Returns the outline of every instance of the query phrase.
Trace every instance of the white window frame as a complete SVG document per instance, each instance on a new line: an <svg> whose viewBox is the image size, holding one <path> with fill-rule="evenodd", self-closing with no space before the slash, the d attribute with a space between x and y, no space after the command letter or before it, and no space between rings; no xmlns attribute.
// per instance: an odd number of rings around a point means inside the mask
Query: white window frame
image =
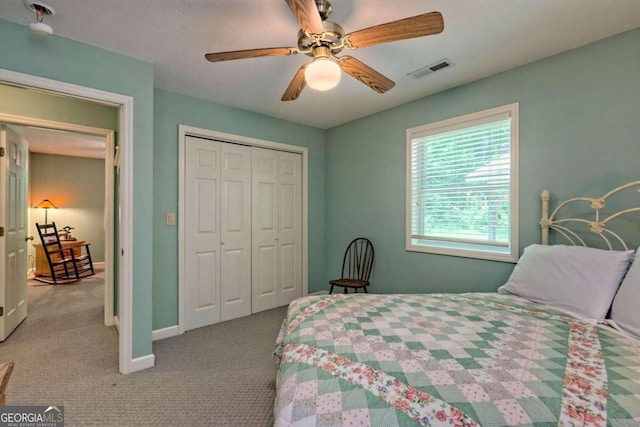
<svg viewBox="0 0 640 427"><path fill-rule="evenodd" d="M412 251L507 262L517 262L519 254L519 179L519 103L514 103L417 127L407 129L406 134L406 251ZM511 119L510 162L510 235L508 251L504 252L493 251L490 246L465 244L452 241L439 244L415 243L412 235L412 141L418 138L473 126L489 117L507 113Z"/></svg>

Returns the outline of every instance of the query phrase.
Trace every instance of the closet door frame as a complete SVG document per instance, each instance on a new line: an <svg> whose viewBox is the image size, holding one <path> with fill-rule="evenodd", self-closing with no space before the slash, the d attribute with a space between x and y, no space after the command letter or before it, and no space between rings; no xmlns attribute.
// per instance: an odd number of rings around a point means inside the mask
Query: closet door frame
<svg viewBox="0 0 640 427"><path fill-rule="evenodd" d="M179 184L178 219L178 227L179 285L178 294L179 298L178 305L178 333L183 334L185 330L185 312L184 308L185 294L185 240L186 226L185 222L186 202L185 190L186 164L186 157L185 142L187 136L205 138L225 142L301 154L302 158L302 205L301 209L302 217L301 223L302 227L302 257L301 261L302 285L302 296L306 296L308 292L308 148L226 133L184 125L179 125L178 146L179 150L178 165Z"/></svg>

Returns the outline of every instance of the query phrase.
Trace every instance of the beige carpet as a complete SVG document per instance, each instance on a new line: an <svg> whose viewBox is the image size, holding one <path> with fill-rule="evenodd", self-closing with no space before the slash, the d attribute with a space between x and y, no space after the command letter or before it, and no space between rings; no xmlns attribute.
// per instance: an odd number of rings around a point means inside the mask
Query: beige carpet
<svg viewBox="0 0 640 427"><path fill-rule="evenodd" d="M29 282L29 316L5 342L0 344L0 360L15 361L15 367L6 395L7 405L64 405L66 425L126 426L157 425L267 426L273 424L273 406L277 366L270 357L274 342L285 311L285 307L187 332L185 335L154 342L153 350L156 357L156 366L148 370L124 376L118 373L118 337L115 329L103 326L103 277L99 275L74 285L52 286Z"/></svg>

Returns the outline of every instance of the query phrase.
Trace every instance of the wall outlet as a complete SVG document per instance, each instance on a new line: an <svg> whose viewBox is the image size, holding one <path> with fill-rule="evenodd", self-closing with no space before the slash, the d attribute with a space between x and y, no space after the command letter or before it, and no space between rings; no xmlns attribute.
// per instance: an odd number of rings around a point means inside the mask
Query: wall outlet
<svg viewBox="0 0 640 427"><path fill-rule="evenodd" d="M170 213L166 213L166 217L165 215L166 221L166 226L175 226L176 224L176 214L171 212Z"/></svg>

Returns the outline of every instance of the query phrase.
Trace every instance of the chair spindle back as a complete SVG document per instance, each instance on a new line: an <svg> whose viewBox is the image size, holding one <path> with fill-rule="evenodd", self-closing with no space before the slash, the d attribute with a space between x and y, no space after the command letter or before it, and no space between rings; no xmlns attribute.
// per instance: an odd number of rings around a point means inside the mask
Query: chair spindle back
<svg viewBox="0 0 640 427"><path fill-rule="evenodd" d="M368 239L360 237L353 240L348 246L343 259L342 277L360 280L367 282L369 281L373 263L374 255L374 251L372 243Z"/></svg>

